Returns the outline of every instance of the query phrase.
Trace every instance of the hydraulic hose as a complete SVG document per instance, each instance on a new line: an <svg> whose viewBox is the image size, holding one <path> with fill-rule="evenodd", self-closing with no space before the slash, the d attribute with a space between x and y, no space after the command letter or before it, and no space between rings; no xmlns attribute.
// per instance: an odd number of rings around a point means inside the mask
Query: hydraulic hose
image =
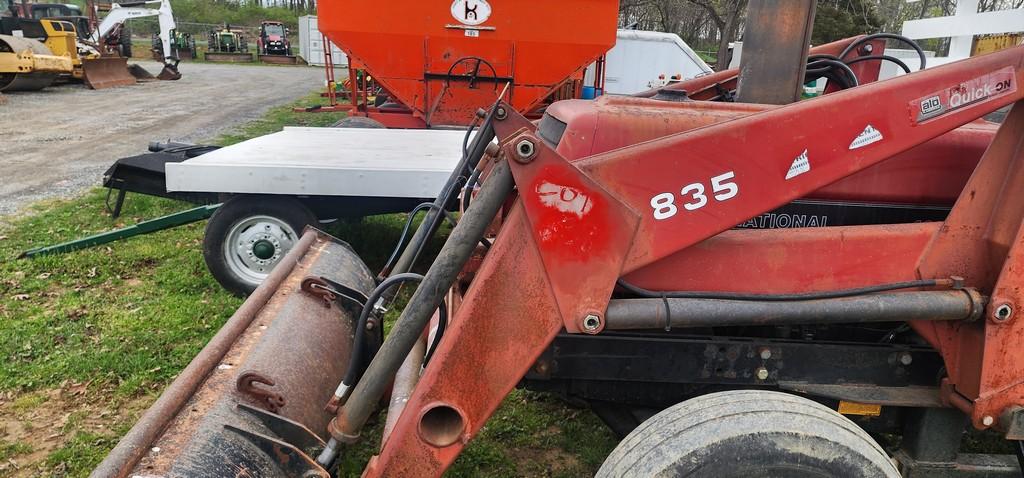
<svg viewBox="0 0 1024 478"><path fill-rule="evenodd" d="M878 33L863 37L853 42L844 49L837 58L843 59L851 52L861 45L870 41L877 39L891 39L899 41L912 47L918 55L920 62L919 67L920 71L926 68L926 55L920 46L912 40L904 36L891 33Z"/></svg>
<svg viewBox="0 0 1024 478"><path fill-rule="evenodd" d="M871 55L867 56L859 57L844 62L849 66L859 62L875 60L885 61L889 61L896 64L898 66L906 73L910 73L910 69L908 65L898 58L887 55Z"/></svg>
<svg viewBox="0 0 1024 478"><path fill-rule="evenodd" d="M502 162L495 166L476 199L451 234L382 346L366 370L362 379L357 382L345 406L339 410L335 423L340 427L338 439L358 432L374 410L376 404L432 315L444 299L445 295L470 257L477 244L513 188L513 179L508 163Z"/></svg>

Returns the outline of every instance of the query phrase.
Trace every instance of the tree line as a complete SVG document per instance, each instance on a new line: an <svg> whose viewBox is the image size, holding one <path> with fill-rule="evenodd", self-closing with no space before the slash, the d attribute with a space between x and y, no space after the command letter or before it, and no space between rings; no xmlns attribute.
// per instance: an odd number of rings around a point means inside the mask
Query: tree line
<svg viewBox="0 0 1024 478"><path fill-rule="evenodd" d="M676 33L696 50L711 53L716 60L718 68L724 68L728 61L728 44L742 38L743 28L748 0L620 0L620 27ZM815 20L811 43L820 44L859 34L886 32L900 33L904 21L950 15L955 14L956 0L920 0L914 3L903 0L817 0ZM1002 10L1022 7L1024 0L979 0L979 12ZM948 46L948 40L929 40L920 43L942 55Z"/></svg>

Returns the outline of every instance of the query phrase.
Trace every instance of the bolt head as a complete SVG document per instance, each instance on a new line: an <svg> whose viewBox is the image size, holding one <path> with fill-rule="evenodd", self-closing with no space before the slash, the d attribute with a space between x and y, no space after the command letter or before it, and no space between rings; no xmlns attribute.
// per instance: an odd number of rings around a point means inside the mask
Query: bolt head
<svg viewBox="0 0 1024 478"><path fill-rule="evenodd" d="M993 426L994 422L994 418L991 416L987 416L987 415L982 418L982 424L987 427Z"/></svg>
<svg viewBox="0 0 1024 478"><path fill-rule="evenodd" d="M539 374L543 375L547 374L550 369L550 365L545 360L541 360L536 363L534 367L534 371Z"/></svg>
<svg viewBox="0 0 1024 478"><path fill-rule="evenodd" d="M764 367L759 367L756 371L756 375L759 381L760 380L766 380L769 376L769 371Z"/></svg>
<svg viewBox="0 0 1024 478"><path fill-rule="evenodd" d="M993 313L993 318L997 321L1002 322L1007 320L1011 318L1013 313L1012 307L1008 304L1005 303L998 306Z"/></svg>
<svg viewBox="0 0 1024 478"><path fill-rule="evenodd" d="M909 353L904 353L900 355L899 360L901 364L905 365L909 365L913 362L913 358L911 354Z"/></svg>
<svg viewBox="0 0 1024 478"><path fill-rule="evenodd" d="M595 332L600 328L601 324L601 320L599 316L595 314L589 314L582 320L583 330L590 332Z"/></svg>
<svg viewBox="0 0 1024 478"><path fill-rule="evenodd" d="M528 163L534 158L536 151L536 147L533 141L529 139L522 139L515 144L515 157L518 162L523 163Z"/></svg>
<svg viewBox="0 0 1024 478"><path fill-rule="evenodd" d="M504 120L507 116L507 112L505 108L506 107L500 106L495 110L495 115L496 119L500 120Z"/></svg>
<svg viewBox="0 0 1024 478"><path fill-rule="evenodd" d="M771 358L772 354L771 349L770 349L766 347L760 349L759 354L760 358L763 360L767 360Z"/></svg>

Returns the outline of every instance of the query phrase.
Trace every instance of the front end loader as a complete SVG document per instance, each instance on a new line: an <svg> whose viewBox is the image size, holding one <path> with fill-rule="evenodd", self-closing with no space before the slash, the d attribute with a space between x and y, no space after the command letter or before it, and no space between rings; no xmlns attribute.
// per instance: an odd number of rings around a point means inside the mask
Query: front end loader
<svg viewBox="0 0 1024 478"><path fill-rule="evenodd" d="M719 72L644 97L555 102L539 122L530 122L502 99L477 114L477 133L419 228L376 278L345 245L312 229L98 467L92 476L330 476L337 461L389 395L385 434L363 477L441 476L517 384L586 400L606 421L643 407L662 411L620 428L627 435L598 472L598 476L858 476L1013 476L1021 470L1014 457L977 462L957 452L965 425L996 431L1017 446L1024 437L1024 360L1019 350L1024 233L1024 159L1023 46L874 83L878 69L835 66L856 57L883 56L884 42L866 36L813 49L806 74L830 75L834 90L817 98L781 106L734 103L738 72ZM424 276L412 272L426 245L457 200L465 210ZM416 289L385 338L382 320L401 283ZM886 451L865 431L903 435L900 448ZM999 127L978 118L1016 104Z"/></svg>

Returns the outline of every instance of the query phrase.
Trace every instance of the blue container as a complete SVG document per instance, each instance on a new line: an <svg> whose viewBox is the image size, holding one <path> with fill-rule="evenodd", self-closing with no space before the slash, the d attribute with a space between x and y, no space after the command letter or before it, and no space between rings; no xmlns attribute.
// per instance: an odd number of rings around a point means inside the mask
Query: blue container
<svg viewBox="0 0 1024 478"><path fill-rule="evenodd" d="M583 86L582 90L581 99L596 99L597 93L595 87L591 86Z"/></svg>

